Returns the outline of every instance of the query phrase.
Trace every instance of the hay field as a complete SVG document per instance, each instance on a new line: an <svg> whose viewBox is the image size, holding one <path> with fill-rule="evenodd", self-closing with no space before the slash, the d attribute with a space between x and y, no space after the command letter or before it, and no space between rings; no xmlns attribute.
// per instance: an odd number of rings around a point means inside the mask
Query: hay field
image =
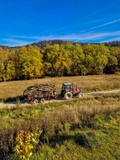
<svg viewBox="0 0 120 160"><path fill-rule="evenodd" d="M14 98L18 96L22 96L24 90L29 86L36 84L55 84L57 93L60 93L61 86L63 82L72 82L79 86L84 94L86 92L96 91L107 90L116 89L120 88L120 75L95 75L93 76L83 76L65 77L59 77L49 78L49 77L38 79L28 80L12 81L4 82L0 82L0 100L4 100L10 98Z"/></svg>

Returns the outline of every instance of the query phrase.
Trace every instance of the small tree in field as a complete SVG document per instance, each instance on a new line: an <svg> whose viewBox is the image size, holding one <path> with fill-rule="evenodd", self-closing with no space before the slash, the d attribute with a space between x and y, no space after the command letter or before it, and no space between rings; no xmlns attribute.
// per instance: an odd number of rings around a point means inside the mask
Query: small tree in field
<svg viewBox="0 0 120 160"><path fill-rule="evenodd" d="M40 133L41 135L42 131L32 133L29 131L25 131L21 130L17 136L16 138L16 142L15 140L16 145L14 149L15 152L18 156L20 160L30 160L30 158L32 155L35 148L35 145L38 144Z"/></svg>

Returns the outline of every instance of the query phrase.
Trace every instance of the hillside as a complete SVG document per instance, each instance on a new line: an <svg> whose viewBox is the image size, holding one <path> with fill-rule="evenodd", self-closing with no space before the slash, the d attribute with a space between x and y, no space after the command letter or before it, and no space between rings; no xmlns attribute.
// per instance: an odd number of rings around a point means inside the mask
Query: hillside
<svg viewBox="0 0 120 160"><path fill-rule="evenodd" d="M27 46L31 45L36 46L37 46L42 49L43 48L48 44L51 45L57 44L61 45L62 44L67 44L65 43L70 42L74 44L78 43L79 44L82 46L84 46L88 44L90 44L86 42L87 43L81 42L74 42L62 40L45 40L43 41L35 42L34 44L34 42L30 44L26 45ZM114 47L120 47L120 41L112 41L110 42L104 42L103 44L107 46ZM17 46L13 47L1 45L0 46L1 47L5 49L6 48L18 48L22 46ZM102 43L89 43L91 44L100 44Z"/></svg>
<svg viewBox="0 0 120 160"><path fill-rule="evenodd" d="M45 40L47 41L42 41L34 43L31 44L39 47L42 48L44 48L47 44L52 45L57 44L61 45L62 44L66 44L66 43L71 41L57 40ZM112 42L107 42L103 43L105 46L116 47L120 47L120 41L110 41ZM77 43L81 45L82 46L87 46L85 45L90 44L86 42L87 43L81 42L72 42L70 43L76 44ZM101 44L101 43L89 43L91 44Z"/></svg>

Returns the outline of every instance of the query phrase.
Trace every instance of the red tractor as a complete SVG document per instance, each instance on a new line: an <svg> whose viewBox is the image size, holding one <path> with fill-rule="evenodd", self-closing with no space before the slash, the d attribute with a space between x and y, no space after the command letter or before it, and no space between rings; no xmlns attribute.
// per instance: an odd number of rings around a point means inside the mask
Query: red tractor
<svg viewBox="0 0 120 160"><path fill-rule="evenodd" d="M63 97L66 99L70 99L74 97L78 97L79 98L83 97L83 93L82 95L81 90L77 87L78 86L70 82L66 82L62 84L61 95Z"/></svg>
<svg viewBox="0 0 120 160"><path fill-rule="evenodd" d="M63 97L67 100L68 99L70 99L74 97L79 97L79 98L83 96L80 90L77 86L70 82L65 82L67 83L63 83L62 85L60 97L56 95L56 90L55 85L43 84L37 84L29 87L24 90L23 95L25 99L25 101L31 103L31 102L35 103L39 103L39 102L43 103L46 100L54 99Z"/></svg>

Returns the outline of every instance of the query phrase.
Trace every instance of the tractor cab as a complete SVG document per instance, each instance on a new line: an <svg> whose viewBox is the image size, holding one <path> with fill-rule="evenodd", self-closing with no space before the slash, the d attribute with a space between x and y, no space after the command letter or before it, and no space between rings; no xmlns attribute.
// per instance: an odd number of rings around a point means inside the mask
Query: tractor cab
<svg viewBox="0 0 120 160"><path fill-rule="evenodd" d="M63 83L62 86L61 92L64 93L68 91L73 91L73 83Z"/></svg>
<svg viewBox="0 0 120 160"><path fill-rule="evenodd" d="M78 96L80 93L80 89L77 87L78 86L70 82L66 82L62 84L61 92L61 96L64 97L66 98L64 99L68 99L73 97L74 96Z"/></svg>

